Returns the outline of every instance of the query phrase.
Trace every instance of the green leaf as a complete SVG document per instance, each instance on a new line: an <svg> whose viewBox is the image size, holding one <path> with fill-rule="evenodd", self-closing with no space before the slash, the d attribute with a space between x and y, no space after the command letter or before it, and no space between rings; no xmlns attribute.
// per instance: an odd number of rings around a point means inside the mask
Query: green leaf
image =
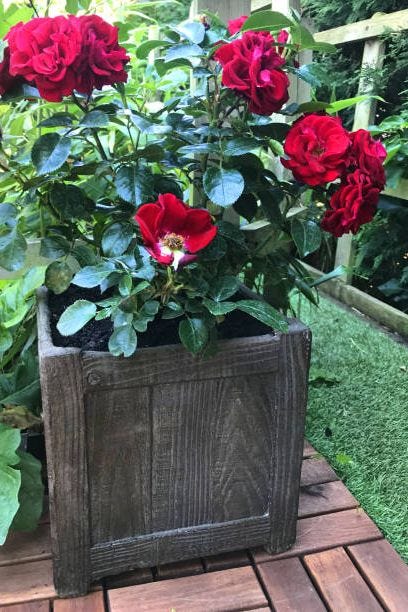
<svg viewBox="0 0 408 612"><path fill-rule="evenodd" d="M320 227L314 221L295 218L291 224L291 234L301 257L304 257L317 250L320 246L322 238L322 233Z"/></svg>
<svg viewBox="0 0 408 612"><path fill-rule="evenodd" d="M16 207L10 204L6 203L0 203L0 225L6 225L10 227L14 227L15 223L15 219L18 213Z"/></svg>
<svg viewBox="0 0 408 612"><path fill-rule="evenodd" d="M136 50L135 54L138 59L146 59L150 53L152 51L158 48L168 47L171 46L171 43L161 40L148 40L139 45Z"/></svg>
<svg viewBox="0 0 408 612"><path fill-rule="evenodd" d="M129 246L132 241L134 234L134 228L128 223L120 223L118 222L111 225L103 232L101 244L104 254L108 257L116 257L123 254Z"/></svg>
<svg viewBox="0 0 408 612"><path fill-rule="evenodd" d="M219 153L220 149L219 145L215 143L199 143L192 145L186 145L179 148L177 152L182 155L208 154L211 153Z"/></svg>
<svg viewBox="0 0 408 612"><path fill-rule="evenodd" d="M346 272L346 267L342 265L340 265L330 272L322 275L311 283L310 284L311 287L315 287L320 285L332 279L337 278L345 274Z"/></svg>
<svg viewBox="0 0 408 612"><path fill-rule="evenodd" d="M14 227L11 232L0 236L0 266L9 271L17 271L24 265L27 246L24 236Z"/></svg>
<svg viewBox="0 0 408 612"><path fill-rule="evenodd" d="M42 120L38 125L38 127L71 127L73 124L73 115L69 114L70 113L59 112L46 119Z"/></svg>
<svg viewBox="0 0 408 612"><path fill-rule="evenodd" d="M21 437L19 430L8 428L0 423L0 506L1 510L0 515L0 545L4 544L10 526L19 506L18 495L21 483L21 475L19 470L14 467L20 461L16 451L20 444Z"/></svg>
<svg viewBox="0 0 408 612"><path fill-rule="evenodd" d="M226 141L224 146L223 151L226 156L239 156L248 153L261 146L260 142L253 138L247 137L239 137Z"/></svg>
<svg viewBox="0 0 408 612"><path fill-rule="evenodd" d="M12 346L13 342L13 337L11 333L7 329L3 328L0 327L0 353L2 353L6 351Z"/></svg>
<svg viewBox="0 0 408 612"><path fill-rule="evenodd" d="M56 294L61 294L69 287L74 276L74 272L70 266L66 261L53 261L47 268L45 276L45 285Z"/></svg>
<svg viewBox="0 0 408 612"><path fill-rule="evenodd" d="M257 198L251 193L244 193L233 205L235 211L241 216L250 221L254 218L257 212L258 208Z"/></svg>
<svg viewBox="0 0 408 612"><path fill-rule="evenodd" d="M245 186L245 182L241 173L233 169L226 169L215 167L211 167L206 170L203 179L203 184L205 192L211 201L220 206L227 207L235 203L242 194Z"/></svg>
<svg viewBox="0 0 408 612"><path fill-rule="evenodd" d="M384 99L375 95L365 94L353 98L345 99L330 103L325 109L328 114L335 114L340 111L355 105L361 102L371 99L375 99L384 102Z"/></svg>
<svg viewBox="0 0 408 612"><path fill-rule="evenodd" d="M85 326L89 321L93 319L96 313L97 309L95 304L87 300L78 300L68 307L61 316L57 324L57 329L61 335L66 336L74 334Z"/></svg>
<svg viewBox="0 0 408 612"><path fill-rule="evenodd" d="M208 293L213 300L217 302L220 302L227 299L233 295L237 292L239 287L239 283L238 279L234 276L224 276L215 280L215 282L211 285Z"/></svg>
<svg viewBox="0 0 408 612"><path fill-rule="evenodd" d="M41 516L43 508L43 502L44 488L41 475L42 469L42 463L29 453L20 450L18 453L20 458L20 462L18 466L21 474L21 484L18 497L20 506L15 516L12 524L12 528L19 531L31 531L35 529Z"/></svg>
<svg viewBox="0 0 408 612"><path fill-rule="evenodd" d="M204 26L202 23L193 21L187 21L171 28L176 32L183 38L188 40L194 44L200 44L204 39L206 31Z"/></svg>
<svg viewBox="0 0 408 612"><path fill-rule="evenodd" d="M136 333L131 325L124 325L114 330L109 340L109 351L115 356L120 356L129 357L136 351L137 345L137 337Z"/></svg>
<svg viewBox="0 0 408 612"><path fill-rule="evenodd" d="M259 11L251 15L245 22L241 30L243 32L251 30L263 30L267 31L269 30L276 31L284 28L293 27L294 23L289 18L278 12L267 10Z"/></svg>
<svg viewBox="0 0 408 612"><path fill-rule="evenodd" d="M236 309L236 303L227 301L223 302L219 302L211 300L204 298L203 303L212 315L217 316L222 316L229 313Z"/></svg>
<svg viewBox="0 0 408 612"><path fill-rule="evenodd" d="M163 135L171 131L171 127L169 125L165 125L153 122L147 117L143 115L133 112L130 118L132 122L142 133L147 134Z"/></svg>
<svg viewBox="0 0 408 612"><path fill-rule="evenodd" d="M54 207L63 217L68 219L77 218L88 216L90 211L94 205L92 201L85 197L84 193L80 188L75 185L62 183L54 183L49 193L51 203Z"/></svg>
<svg viewBox="0 0 408 612"><path fill-rule="evenodd" d="M330 105L329 103L318 101L313 101L305 103L299 105L298 109L297 109L299 113L306 113L324 110L326 110Z"/></svg>
<svg viewBox="0 0 408 612"><path fill-rule="evenodd" d="M70 152L71 144L70 139L61 136L53 131L42 136L34 143L31 154L31 158L38 175L42 175L53 172L62 166L68 158Z"/></svg>
<svg viewBox="0 0 408 612"><path fill-rule="evenodd" d="M110 275L115 269L113 262L105 262L95 265L91 266L87 266L80 270L74 277L72 282L76 285L81 287L88 288L96 287Z"/></svg>
<svg viewBox="0 0 408 612"><path fill-rule="evenodd" d="M145 202L148 202L152 195L154 188L154 184L153 177L150 172L146 167L133 165L131 166L123 166L117 171L115 179L115 184L119 197L135 206L138 206Z"/></svg>
<svg viewBox="0 0 408 612"><path fill-rule="evenodd" d="M80 122L80 126L90 128L101 128L109 126L109 117L103 112L99 110L92 110L83 116Z"/></svg>
<svg viewBox="0 0 408 612"><path fill-rule="evenodd" d="M169 47L166 53L164 61L167 63L180 59L184 59L192 57L199 57L204 55L204 51L201 47L196 44L191 44L181 43Z"/></svg>
<svg viewBox="0 0 408 612"><path fill-rule="evenodd" d="M176 318L184 314L184 310L182 306L175 302L168 302L165 309L164 310L161 318L167 320Z"/></svg>
<svg viewBox="0 0 408 612"><path fill-rule="evenodd" d="M286 332L288 329L288 323L284 316L280 314L277 310L267 303L259 300L241 300L236 303L236 307L240 310L248 314L277 331Z"/></svg>
<svg viewBox="0 0 408 612"><path fill-rule="evenodd" d="M68 254L70 250L70 243L65 237L61 235L55 234L55 235L46 237L41 240L40 251L40 256L51 259L57 259L62 257Z"/></svg>
<svg viewBox="0 0 408 612"><path fill-rule="evenodd" d="M185 318L179 324L179 336L182 343L187 349L194 354L196 354L203 350L207 343L209 338L209 331L203 319L197 318Z"/></svg>

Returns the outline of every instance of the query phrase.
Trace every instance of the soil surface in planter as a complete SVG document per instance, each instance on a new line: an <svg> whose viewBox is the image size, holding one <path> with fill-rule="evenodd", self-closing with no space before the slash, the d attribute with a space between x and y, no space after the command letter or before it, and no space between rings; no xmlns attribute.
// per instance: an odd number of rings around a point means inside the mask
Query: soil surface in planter
<svg viewBox="0 0 408 612"><path fill-rule="evenodd" d="M57 296L49 291L49 303L52 340L55 346L64 347L74 347L90 351L108 351L109 338L113 330L113 326L111 320L92 321L75 334L68 336L63 336L58 332L56 325L62 313L78 299L85 299L95 302L108 297L108 292L102 295L98 289L85 289L71 285L67 291ZM227 315L225 320L218 327L218 335L220 339L229 339L271 334L273 330L247 314L237 310ZM168 320L157 319L149 325L147 331L143 333L138 333L138 348L154 347L175 344L179 344L178 327L181 318ZM238 295L237 300L247 297Z"/></svg>

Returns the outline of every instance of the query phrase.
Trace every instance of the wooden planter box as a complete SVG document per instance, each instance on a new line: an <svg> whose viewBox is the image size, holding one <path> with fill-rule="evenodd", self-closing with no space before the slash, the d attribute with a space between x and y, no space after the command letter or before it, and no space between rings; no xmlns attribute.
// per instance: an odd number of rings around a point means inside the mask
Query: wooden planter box
<svg viewBox="0 0 408 612"><path fill-rule="evenodd" d="M140 567L151 567L175 561L257 546L276 552L288 549L295 541L311 336L308 329L296 320L291 321L289 333L222 341L219 354L207 361L191 356L181 345L141 349L134 358L120 359L109 354L55 347L51 339L45 289L39 292L39 352L49 474L51 528L55 586L60 596L75 596L86 593L92 580Z"/></svg>

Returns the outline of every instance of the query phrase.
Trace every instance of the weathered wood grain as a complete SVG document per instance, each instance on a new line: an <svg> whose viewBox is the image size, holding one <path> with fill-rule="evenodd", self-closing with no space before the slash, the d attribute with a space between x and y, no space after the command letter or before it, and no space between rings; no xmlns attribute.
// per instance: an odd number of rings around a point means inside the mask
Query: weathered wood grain
<svg viewBox="0 0 408 612"><path fill-rule="evenodd" d="M58 350L55 355L50 340L50 336L44 292L40 292L38 316L39 322L39 359L49 486L52 549L54 560L54 581L60 595L65 596L84 594L89 590L89 549L90 545L86 431L82 369L80 351L68 350L62 354Z"/></svg>
<svg viewBox="0 0 408 612"><path fill-rule="evenodd" d="M408 609L408 567L398 554L386 540L375 541L349 547L348 550L352 558L382 604L388 612L399 612Z"/></svg>
<svg viewBox="0 0 408 612"><path fill-rule="evenodd" d="M256 542L261 545L268 540L269 526L269 517L265 516L235 521L180 529L116 541L92 547L90 552L92 568L92 577L96 579L109 574L127 571L136 567L153 567L175 561L180 561L250 547L252 542Z"/></svg>
<svg viewBox="0 0 408 612"><path fill-rule="evenodd" d="M42 601L40 602L33 602L22 604L18 604L4 607L0 605L0 612L50 612L50 601Z"/></svg>
<svg viewBox="0 0 408 612"><path fill-rule="evenodd" d="M294 612L298 610L304 612L325 612L326 608L323 604L310 579L298 558L292 558L279 561L268 562L259 566L259 574L270 601L275 612Z"/></svg>
<svg viewBox="0 0 408 612"><path fill-rule="evenodd" d="M119 574L119 575L107 577L104 582L107 589L115 588L119 588L132 585L143 584L153 581L153 574L151 568L142 568Z"/></svg>
<svg viewBox="0 0 408 612"><path fill-rule="evenodd" d="M313 458L304 459L302 463L301 474L301 486L306 487L312 485L338 480L338 477L333 469L324 458Z"/></svg>
<svg viewBox="0 0 408 612"><path fill-rule="evenodd" d="M148 385L174 384L180 382L207 380L276 371L278 364L278 356L280 336L272 334L248 338L220 341L218 354L207 360L191 355L182 345L175 345L140 349L133 358L121 359L117 358L108 353L83 352L84 387L86 391L92 390L133 388Z"/></svg>
<svg viewBox="0 0 408 612"><path fill-rule="evenodd" d="M105 612L104 597L102 591L98 591L79 598L65 599L58 599L53 602L53 612Z"/></svg>
<svg viewBox="0 0 408 612"><path fill-rule="evenodd" d="M0 566L51 558L50 528L48 524L40 524L36 530L32 532L10 532L5 544L0 547Z"/></svg>
<svg viewBox="0 0 408 612"><path fill-rule="evenodd" d="M267 604L265 597L253 571L250 567L240 568L165 581L161 581L148 585L143 585L108 591L109 604L111 612L128 612L135 609L139 612L156 612L173 609L179 612L218 612L232 612L240 610L261 608Z"/></svg>
<svg viewBox="0 0 408 612"><path fill-rule="evenodd" d="M292 322L289 332L281 336L278 377L279 382L277 398L275 406L276 425L272 433L273 437L271 458L270 517L271 524L270 539L266 549L271 553L287 550L296 540L296 527L303 446L304 426L307 398L307 383L310 360L311 332L301 322Z"/></svg>
<svg viewBox="0 0 408 612"><path fill-rule="evenodd" d="M88 453L89 487L90 496L89 500L91 539L92 544L130 537L136 534L141 535L151 532L151 434L150 391L148 387L141 387L136 393L134 389L126 389L88 393L86 397L86 418Z"/></svg>
<svg viewBox="0 0 408 612"><path fill-rule="evenodd" d="M44 560L42 561L28 562L21 566L9 565L0 567L0 606L4 606L42 600L47 600L55 597L56 593L54 587L52 575L52 565L51 560Z"/></svg>
<svg viewBox="0 0 408 612"><path fill-rule="evenodd" d="M300 519L298 523L297 537L293 548L281 554L271 555L261 549L254 550L254 559L258 563L315 552L344 545L357 543L372 540L381 539L382 535L380 531L370 518L360 509L353 509L335 513Z"/></svg>
<svg viewBox="0 0 408 612"><path fill-rule="evenodd" d="M269 376L251 376L180 384L159 386L153 390L152 507L152 531L158 531L264 515L268 510L269 466L265 459L271 455L272 407L276 401L273 396L276 385L275 380Z"/></svg>
<svg viewBox="0 0 408 612"><path fill-rule="evenodd" d="M380 612L382 608L342 547L314 554L306 556L304 560L308 569L317 585L329 609L333 612Z"/></svg>
<svg viewBox="0 0 408 612"><path fill-rule="evenodd" d="M338 481L302 487L300 493L299 506L299 510L298 514L299 518L304 518L310 516L314 516L348 509L357 508L359 504L342 482Z"/></svg>

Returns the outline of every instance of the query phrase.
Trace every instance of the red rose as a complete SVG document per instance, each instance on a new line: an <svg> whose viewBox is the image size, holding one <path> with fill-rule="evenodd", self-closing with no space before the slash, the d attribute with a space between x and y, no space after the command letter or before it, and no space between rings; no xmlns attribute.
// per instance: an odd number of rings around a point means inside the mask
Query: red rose
<svg viewBox="0 0 408 612"><path fill-rule="evenodd" d="M330 201L330 209L326 211L321 223L321 228L337 237L349 232L356 234L361 225L370 222L373 218L376 211L379 197L380 189L372 184L368 176L359 170L355 170L353 173L349 174L338 190L333 195Z"/></svg>
<svg viewBox="0 0 408 612"><path fill-rule="evenodd" d="M343 127L339 118L315 114L310 114L295 121L288 133L284 146L284 151L288 159L281 159L283 165L291 171L296 179L311 186L322 185L338 178L343 174L349 162L350 137L348 133Z"/></svg>
<svg viewBox="0 0 408 612"><path fill-rule="evenodd" d="M387 154L386 150L380 142L373 139L367 130L361 129L350 134L351 141L350 160L351 166L357 168L369 176L371 183L381 190L385 187L385 172L383 167L383 163Z"/></svg>
<svg viewBox="0 0 408 612"><path fill-rule="evenodd" d="M232 36L241 30L242 27L245 22L248 18L248 16L247 15L243 15L238 18L231 20L228 21L228 33Z"/></svg>
<svg viewBox="0 0 408 612"><path fill-rule="evenodd" d="M118 44L118 28L111 25L95 14L88 16L82 16L78 18L82 44L80 54L73 65L77 76L76 89L81 93L90 94L94 88L100 89L105 85L112 85L119 82L126 82L127 76L124 66L130 59L125 49Z"/></svg>
<svg viewBox="0 0 408 612"><path fill-rule="evenodd" d="M157 202L145 204L140 207L134 218L139 224L145 246L150 254L160 263L170 265L177 269L180 264L185 264L194 260L197 256L186 254L190 253L194 254L206 247L214 238L218 229L213 225L210 213L206 210L190 208L174 195L168 193L159 195Z"/></svg>
<svg viewBox="0 0 408 612"><path fill-rule="evenodd" d="M273 38L266 32L254 32L250 31L244 33L242 37L219 48L213 57L223 66L222 82L225 86L235 91L246 98L249 102L249 110L260 115L268 115L279 110L288 99L289 78L280 68L286 61L275 51Z"/></svg>
<svg viewBox="0 0 408 612"><path fill-rule="evenodd" d="M4 55L3 60L0 64L0 96L2 96L18 84L22 79L11 76L9 71L10 59L10 52L7 46L4 51Z"/></svg>
<svg viewBox="0 0 408 612"><path fill-rule="evenodd" d="M38 89L41 97L49 101L59 102L66 95L70 95L75 87L76 77L73 65L81 49L81 35L78 25L78 20L72 16L66 17L60 16L53 18L35 18L25 24L18 24L12 28L7 35L10 52L10 74L14 76L21 76L29 82L33 82Z"/></svg>

